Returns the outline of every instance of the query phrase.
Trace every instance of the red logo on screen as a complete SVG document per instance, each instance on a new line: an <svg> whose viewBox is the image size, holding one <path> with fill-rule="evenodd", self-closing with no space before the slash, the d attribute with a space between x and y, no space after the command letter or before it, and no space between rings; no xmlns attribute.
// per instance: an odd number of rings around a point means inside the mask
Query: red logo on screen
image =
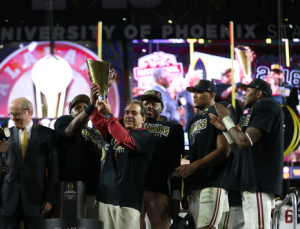
<svg viewBox="0 0 300 229"><path fill-rule="evenodd" d="M48 117L55 118L64 114L68 114L68 110L69 102L78 94L90 95L90 86L91 84L87 74L86 59L98 60L97 54L83 46L76 43L64 41L57 41L55 44L55 55L65 60L70 66L72 70L72 81L59 93L49 97L57 97L57 116L53 117L49 116L49 102L46 97L33 82L32 77L32 68L39 60L49 54L50 50L49 46L49 42L33 42L28 45L16 50L4 59L0 65L0 117L7 117L9 103L17 97L26 97L31 101L34 107L33 118L41 118ZM109 89L109 97L111 97L113 104L112 111L118 118L120 109L119 98L119 94L117 84Z"/></svg>
<svg viewBox="0 0 300 229"><path fill-rule="evenodd" d="M175 55L167 53L161 52L155 52L153 53L139 58L138 63L138 67L135 67L133 70L134 77L138 84L138 88L143 89L143 90L151 88L151 85L150 85L153 80L153 71L158 68L159 68L163 69L164 75L166 75L172 79L176 77L183 77L183 67L182 63L178 63Z"/></svg>

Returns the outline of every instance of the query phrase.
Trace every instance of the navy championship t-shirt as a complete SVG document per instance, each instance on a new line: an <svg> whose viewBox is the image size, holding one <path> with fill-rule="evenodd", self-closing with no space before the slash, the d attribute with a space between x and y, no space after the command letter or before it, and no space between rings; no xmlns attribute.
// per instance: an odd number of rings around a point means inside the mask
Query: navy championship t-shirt
<svg viewBox="0 0 300 229"><path fill-rule="evenodd" d="M282 184L283 162L284 147L283 146L283 132L284 116L281 107L274 101L270 99L262 99L257 102L243 120L240 125L241 129L245 132L250 127L254 127L263 131L261 138L248 149L242 150L238 147L233 161L231 170L229 172L226 184L226 188L230 190L243 191L255 190L259 192L270 193L277 195L281 195Z"/></svg>
<svg viewBox="0 0 300 229"><path fill-rule="evenodd" d="M108 144L97 130L88 127L84 127L81 132L70 138L65 138L65 129L67 128L74 118L68 115L64 115L57 119L54 125L57 137L58 146L57 146L59 154L60 162L60 179L63 181L82 181L86 183L86 195L97 195L97 189L100 177L100 170L101 158L107 149L106 145Z"/></svg>
<svg viewBox="0 0 300 229"><path fill-rule="evenodd" d="M147 119L143 125L154 137L155 144L154 145L154 154L147 173L145 190L149 191L158 192L168 195L170 194L167 184L170 172L172 172L172 156L177 155L179 156L184 153L184 134L183 129L181 125L177 123L168 121L153 121Z"/></svg>
<svg viewBox="0 0 300 229"><path fill-rule="evenodd" d="M223 132L214 127L214 125L210 123L209 114L210 113L217 115L214 105L205 110L202 114L194 117L189 126L188 131L190 153L191 157L190 162L191 163L204 157L209 154L216 149L217 145L216 143L218 135L222 134ZM218 187L223 188L224 184L225 176L225 171L227 166L228 158L221 162L211 167L206 168L197 170L195 173L185 179L185 194L188 194L194 191L205 188L210 187ZM230 104L225 102L219 102L226 107ZM230 113L233 114L233 112Z"/></svg>
<svg viewBox="0 0 300 229"><path fill-rule="evenodd" d="M145 182L145 178L148 167L152 158L154 142L152 134L143 128L129 132L136 146L136 151L132 151L120 146L114 138L110 136L112 150L109 151L106 156L98 189L97 200L103 203L125 207L129 207L141 211Z"/></svg>

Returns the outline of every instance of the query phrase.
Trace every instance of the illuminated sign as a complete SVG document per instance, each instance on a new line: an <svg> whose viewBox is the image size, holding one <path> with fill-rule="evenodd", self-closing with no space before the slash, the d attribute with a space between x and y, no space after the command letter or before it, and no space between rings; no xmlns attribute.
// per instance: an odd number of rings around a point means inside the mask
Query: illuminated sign
<svg viewBox="0 0 300 229"><path fill-rule="evenodd" d="M26 97L32 102L34 110L33 118L40 118L47 117L47 99L33 83L31 72L33 67L36 62L45 56L50 53L49 42L33 42L27 46L21 48L6 57L0 65L0 117L8 117L8 107L12 100L19 97ZM75 43L63 41L60 41L55 43L55 54L65 60L70 66L72 70L72 78L65 91L61 92L59 96L58 106L61 106L61 111L58 116L65 114L68 114L68 109L69 103L73 98L79 94L85 94L89 96L91 84L87 75L86 59L98 60L98 56L95 53L81 45ZM113 114L118 117L120 109L120 99L118 89L115 82L109 91L109 101L111 105ZM60 84L60 80L57 80L56 84ZM56 91L54 87L52 91ZM40 110L43 112L36 112Z"/></svg>
<svg viewBox="0 0 300 229"><path fill-rule="evenodd" d="M154 82L153 77L152 77L154 69L161 68L164 70L164 75L172 79L176 77L183 77L183 68L182 63L177 63L177 61L175 55L170 54L162 52L154 52L154 53L141 57L138 61L138 67L135 67L133 71L134 75L134 77L138 82L138 87L147 90L151 88Z"/></svg>
<svg viewBox="0 0 300 229"><path fill-rule="evenodd" d="M203 78L207 80L210 80L214 79L221 80L222 74L225 70L231 68L232 66L232 62L230 58L227 58L209 54L198 52L194 52L193 55L193 60L191 64L191 68L195 70L202 70L203 74ZM234 68L234 79L236 83L240 82L239 69L239 64L237 60L234 60L233 64Z"/></svg>
<svg viewBox="0 0 300 229"><path fill-rule="evenodd" d="M284 75L284 82L287 84L294 86L299 86L300 84L300 71L298 70L291 69L285 68L286 69L282 69L282 71ZM262 66L258 66L257 69L256 78L263 78L270 73L270 69L268 66L260 65Z"/></svg>
<svg viewBox="0 0 300 229"><path fill-rule="evenodd" d="M300 166L296 166L290 167L285 166L284 168L283 166L283 179L300 179Z"/></svg>

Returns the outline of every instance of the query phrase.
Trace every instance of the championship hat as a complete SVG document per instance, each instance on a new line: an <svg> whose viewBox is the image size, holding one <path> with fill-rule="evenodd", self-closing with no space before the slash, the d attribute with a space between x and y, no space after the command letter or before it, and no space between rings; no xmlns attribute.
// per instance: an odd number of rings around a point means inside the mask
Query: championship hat
<svg viewBox="0 0 300 229"><path fill-rule="evenodd" d="M87 104L88 106L90 103L90 99L87 95L83 94L79 94L81 95L77 95L76 97L72 98L74 99L70 102L69 107L69 113L71 113L71 110L78 101L81 101Z"/></svg>
<svg viewBox="0 0 300 229"><path fill-rule="evenodd" d="M149 90L147 91L141 96L141 100L143 101L149 98L149 99L153 99L161 103L163 105L161 106L165 106L163 104L162 96L161 98L161 93L159 91L153 90Z"/></svg>
<svg viewBox="0 0 300 229"><path fill-rule="evenodd" d="M194 89L204 91L216 93L217 92L215 84L211 81L207 80L199 80L195 85L194 87L188 87L185 89L189 92L193 93L194 91Z"/></svg>
<svg viewBox="0 0 300 229"><path fill-rule="evenodd" d="M282 72L282 66L278 64L272 64L271 67L271 71L273 71Z"/></svg>
<svg viewBox="0 0 300 229"><path fill-rule="evenodd" d="M247 85L248 84L242 84L242 83L238 86L241 88L245 91L247 90L247 87L256 88L254 89L260 90L266 95L269 97L272 95L272 90L270 85L265 81L261 79L256 79L251 82L251 83Z"/></svg>

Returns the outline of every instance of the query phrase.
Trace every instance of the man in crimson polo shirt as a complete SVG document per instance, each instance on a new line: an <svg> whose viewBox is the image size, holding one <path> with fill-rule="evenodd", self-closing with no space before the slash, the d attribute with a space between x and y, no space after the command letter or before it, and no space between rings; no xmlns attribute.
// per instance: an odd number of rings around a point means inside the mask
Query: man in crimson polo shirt
<svg viewBox="0 0 300 229"><path fill-rule="evenodd" d="M146 184L144 194L143 205L141 215L141 229L145 229L146 227L144 219L146 212L151 224L152 229L166 229L170 228L169 219L177 216L180 210L181 190L182 179L175 170L180 165L181 155L184 151L184 135L182 126L176 122L166 121L161 121L161 114L164 108L164 105L160 91L150 90L144 93L141 97L142 100L147 112L147 118L143 125L153 135L155 140L154 149L154 154L146 176ZM169 177L170 180L172 194L170 199L170 191L167 184Z"/></svg>
<svg viewBox="0 0 300 229"><path fill-rule="evenodd" d="M111 143L112 150L107 153L100 181L97 198L99 202L99 220L104 222L104 229L123 228L138 229L144 189L146 172L151 161L153 153L153 149L154 143L152 134L142 126L146 119L146 111L141 101L137 100L129 100L126 106L124 117L124 124L125 128L119 123L118 119L111 114L111 109L108 101L98 100L96 95L91 100L90 108L97 106L91 117L92 123L106 140ZM99 84L93 84L91 90L94 91L99 91Z"/></svg>
<svg viewBox="0 0 300 229"><path fill-rule="evenodd" d="M226 189L233 190L242 192L244 217L246 227L250 229L263 228L270 229L271 211L275 204L275 195L281 196L282 187L283 155L284 151L283 146L283 132L284 116L281 107L274 100L270 99L272 92L270 85L266 81L259 79L255 79L249 85L241 84L240 87L247 92L244 97L244 103L246 107L251 109L242 123L240 132L231 119L229 110L216 104L215 106L220 119L215 121L219 122L222 120L226 128L218 128L223 131L232 150L235 154L231 169L227 173Z"/></svg>

